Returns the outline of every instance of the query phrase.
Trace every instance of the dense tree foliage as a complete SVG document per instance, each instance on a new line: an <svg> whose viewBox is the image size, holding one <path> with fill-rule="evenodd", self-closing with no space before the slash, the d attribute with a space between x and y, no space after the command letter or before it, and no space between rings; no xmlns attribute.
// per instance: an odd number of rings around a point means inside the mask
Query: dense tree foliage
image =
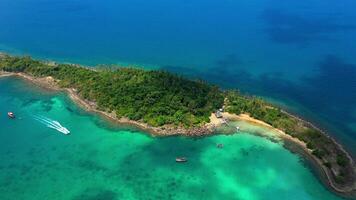
<svg viewBox="0 0 356 200"><path fill-rule="evenodd" d="M53 65L33 60L29 57L17 57L3 56L0 65L0 69L11 72L24 72L38 77L47 76L51 76L59 81L60 86L66 88L75 88L82 97L90 101L96 102L99 109L104 110L109 112L114 111L119 117L123 116L133 120L142 120L147 123L154 126L159 126L167 124L183 125L187 127L196 126L209 121L209 115L218 108L222 106L224 97L222 92L216 86L212 86L201 81L194 81L162 71L147 71L139 69L125 68L120 68L115 70L103 69L97 70L65 64Z"/></svg>
<svg viewBox="0 0 356 200"><path fill-rule="evenodd" d="M350 169L348 165L348 159L343 151L342 152L332 140L315 128L296 118L278 108L272 106L259 98L253 97L248 97L241 95L236 91L228 91L226 94L225 107L226 105L226 111L237 114L244 113L248 113L254 118L265 122L276 128L282 130L288 134L299 139L307 144L307 148L311 150L313 155L324 161L324 165L329 168L334 164L340 166L337 167L339 172L335 176L335 180L339 183L343 183L347 182L347 175Z"/></svg>
<svg viewBox="0 0 356 200"><path fill-rule="evenodd" d="M142 121L154 126L169 124L188 127L199 126L209 121L210 114L224 105L227 112L238 114L247 113L252 117L263 121L305 142L314 155L322 160L327 168L335 167L339 173L335 175L335 180L339 183L344 183L351 180L346 175L354 172L345 153L328 137L315 128L258 98L245 96L236 91L221 91L218 87L210 85L201 81L194 81L163 71L148 71L130 68L106 69L102 67L93 69L65 64L52 64L34 60L29 57L16 57L4 55L0 55L0 70L10 72L23 72L38 77L51 76L58 81L59 86L66 88L75 88L80 96L89 101L94 101L99 109L109 112L115 112L118 117L126 117L133 120Z"/></svg>

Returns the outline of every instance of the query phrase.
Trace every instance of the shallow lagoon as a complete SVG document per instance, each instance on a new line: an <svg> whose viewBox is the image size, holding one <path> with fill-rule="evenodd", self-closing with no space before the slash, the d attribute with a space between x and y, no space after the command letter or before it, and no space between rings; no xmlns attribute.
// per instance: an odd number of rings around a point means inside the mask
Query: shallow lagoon
<svg viewBox="0 0 356 200"><path fill-rule="evenodd" d="M26 54L38 58L93 65L98 64L108 64L137 65L147 68L159 68L204 79L218 84L223 87L238 88L251 94L272 98L286 106L290 110L324 128L356 156L356 100L356 44L356 14L355 10L356 4L355 0L298 0L253 0L245 1L223 0L172 0L168 1L158 0L101 0L58 0L54 1L44 0L1 0L0 12L0 50L16 54Z"/></svg>
<svg viewBox="0 0 356 200"><path fill-rule="evenodd" d="M356 52L355 39L355 0L279 1L262 0L240 1L221 0L166 1L156 0L152 1L136 0L130 2L122 0L86 1L59 0L55 1L39 0L3 0L0 9L0 50L18 54L29 54L39 58L87 64L110 63L142 65L146 68L160 68L205 79L225 87L239 88L243 91L268 97L325 128L355 155L356 83L356 60L352 55ZM246 199L331 199L336 198L322 186L304 165L297 156L290 153L280 145L259 137L246 134L227 136L216 136L197 140L177 137L161 139L151 137L141 132L117 127L79 109L63 95L36 89L14 79L2 79L0 83L0 113L5 113L11 108L22 120L8 121L6 114L0 114L0 199L96 199L145 198L157 199L161 194L167 199L207 198ZM33 114L39 114L56 120L72 131L72 135L66 137L33 119ZM188 156L190 160L187 164L177 165L173 159L178 154ZM217 142L223 142L226 146L223 150L214 149Z"/></svg>
<svg viewBox="0 0 356 200"><path fill-rule="evenodd" d="M264 138L245 133L241 133L228 136L220 135L196 139L180 137L156 138L139 131L118 126L105 121L98 116L84 111L75 105L63 94L43 90L17 78L2 78L0 82L0 157L0 189L1 199L119 199L277 199L338 199L322 185L298 156L283 148L282 143L274 143ZM36 121L34 115L44 116L58 121L72 132L68 137ZM185 156L189 158L189 162L182 164L175 163L175 156ZM5 114L9 109L17 114L17 120L9 120ZM216 149L216 143L224 143L224 149Z"/></svg>

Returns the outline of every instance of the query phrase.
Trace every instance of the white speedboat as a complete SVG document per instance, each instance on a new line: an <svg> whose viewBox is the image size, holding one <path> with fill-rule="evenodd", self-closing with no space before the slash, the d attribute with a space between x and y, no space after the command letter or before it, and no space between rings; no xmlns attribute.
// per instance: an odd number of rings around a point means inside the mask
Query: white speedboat
<svg viewBox="0 0 356 200"><path fill-rule="evenodd" d="M59 129L57 130L59 131L66 135L69 134L70 134L70 132L67 128L63 127L62 127Z"/></svg>
<svg viewBox="0 0 356 200"><path fill-rule="evenodd" d="M187 158L183 157L177 157L176 160L176 162L187 162Z"/></svg>

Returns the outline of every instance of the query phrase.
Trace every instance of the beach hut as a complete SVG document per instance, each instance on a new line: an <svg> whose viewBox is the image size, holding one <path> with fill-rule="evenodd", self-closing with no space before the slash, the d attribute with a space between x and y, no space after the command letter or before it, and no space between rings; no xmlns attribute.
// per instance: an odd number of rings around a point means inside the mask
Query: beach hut
<svg viewBox="0 0 356 200"><path fill-rule="evenodd" d="M220 111L216 111L215 114L216 117L218 118L222 118L223 117Z"/></svg>

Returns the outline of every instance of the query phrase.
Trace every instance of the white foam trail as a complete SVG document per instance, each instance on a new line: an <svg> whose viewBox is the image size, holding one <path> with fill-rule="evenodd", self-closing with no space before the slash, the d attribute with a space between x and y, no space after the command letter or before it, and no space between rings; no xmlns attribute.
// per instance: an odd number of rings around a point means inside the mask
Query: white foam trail
<svg viewBox="0 0 356 200"><path fill-rule="evenodd" d="M54 129L64 134L69 134L70 132L67 128L63 127L59 122L43 116L34 116L34 119L45 125L50 128Z"/></svg>

